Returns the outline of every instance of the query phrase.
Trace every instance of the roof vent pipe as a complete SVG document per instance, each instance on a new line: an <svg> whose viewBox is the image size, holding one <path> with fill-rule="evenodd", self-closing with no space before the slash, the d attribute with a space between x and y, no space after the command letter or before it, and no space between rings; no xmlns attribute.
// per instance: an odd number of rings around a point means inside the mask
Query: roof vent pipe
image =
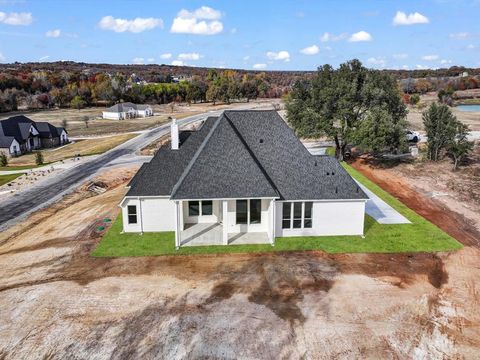
<svg viewBox="0 0 480 360"><path fill-rule="evenodd" d="M171 149L174 150L178 150L179 148L179 135L178 124L176 123L176 119L173 118L172 120L171 127Z"/></svg>

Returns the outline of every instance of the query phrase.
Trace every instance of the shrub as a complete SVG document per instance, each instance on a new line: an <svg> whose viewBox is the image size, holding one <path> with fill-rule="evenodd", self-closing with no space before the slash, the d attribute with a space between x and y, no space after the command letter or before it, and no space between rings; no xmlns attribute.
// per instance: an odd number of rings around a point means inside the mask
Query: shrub
<svg viewBox="0 0 480 360"><path fill-rule="evenodd" d="M44 160L42 152L37 152L35 156L35 161L36 165L43 165L44 161Z"/></svg>
<svg viewBox="0 0 480 360"><path fill-rule="evenodd" d="M0 166L3 167L7 166L8 164L8 159L6 155L2 152L0 152Z"/></svg>

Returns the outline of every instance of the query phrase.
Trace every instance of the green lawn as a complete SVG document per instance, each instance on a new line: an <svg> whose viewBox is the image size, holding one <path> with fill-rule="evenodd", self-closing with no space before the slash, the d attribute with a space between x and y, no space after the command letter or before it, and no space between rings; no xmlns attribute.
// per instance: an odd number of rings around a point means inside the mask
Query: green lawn
<svg viewBox="0 0 480 360"><path fill-rule="evenodd" d="M0 175L0 186L1 186L10 182L23 174L19 173L21 174L14 174L4 175Z"/></svg>
<svg viewBox="0 0 480 360"><path fill-rule="evenodd" d="M412 222L412 224L384 225L378 223L367 214L365 220L365 238L358 236L295 237L283 238L276 238L275 246L267 245L241 245L219 246L187 247L175 250L173 232L136 234L129 233L121 234L122 226L122 220L120 215L114 222L92 254L98 257L138 256L184 254L197 254L286 251L320 250L330 253L386 253L409 252L431 252L456 250L462 248L461 244L434 225L420 216L348 165L342 164L350 174Z"/></svg>

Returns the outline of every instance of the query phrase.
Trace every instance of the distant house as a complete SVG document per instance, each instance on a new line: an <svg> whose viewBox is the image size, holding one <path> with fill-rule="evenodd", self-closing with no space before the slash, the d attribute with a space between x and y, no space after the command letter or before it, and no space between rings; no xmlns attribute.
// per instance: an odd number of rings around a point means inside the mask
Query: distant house
<svg viewBox="0 0 480 360"><path fill-rule="evenodd" d="M31 151L44 148L49 148L59 146L68 143L68 132L62 127L56 127L47 122L36 122L22 115L8 118L0 121L0 151L4 153L8 156L18 156Z"/></svg>
<svg viewBox="0 0 480 360"><path fill-rule="evenodd" d="M153 116L153 111L150 105L143 105L127 102L117 104L103 111L103 119L120 120L135 118L140 117L146 117Z"/></svg>
<svg viewBox="0 0 480 360"><path fill-rule="evenodd" d="M151 161L143 165L128 185L129 190L121 203L124 232L152 232L175 231L176 247L196 245L224 245L242 243L274 243L277 237L344 235L364 235L365 204L368 197L334 157L311 155L280 116L274 111L225 111L220 117L208 117L198 130L179 133L178 126L174 120L171 126L171 146L162 146Z"/></svg>

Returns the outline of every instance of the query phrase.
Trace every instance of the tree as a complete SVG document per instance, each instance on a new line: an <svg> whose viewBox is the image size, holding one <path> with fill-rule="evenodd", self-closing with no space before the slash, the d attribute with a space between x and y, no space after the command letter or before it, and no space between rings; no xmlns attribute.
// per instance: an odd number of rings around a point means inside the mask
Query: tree
<svg viewBox="0 0 480 360"><path fill-rule="evenodd" d="M2 167L6 167L8 164L8 159L6 155L2 152L0 152L0 166Z"/></svg>
<svg viewBox="0 0 480 360"><path fill-rule="evenodd" d="M458 127L458 121L447 105L432 103L428 109L422 115L425 131L426 129L427 141L427 156L429 160L436 161L440 160L443 154L448 148L448 146L454 142Z"/></svg>
<svg viewBox="0 0 480 360"><path fill-rule="evenodd" d="M70 104L71 108L75 108L79 110L85 106L85 101L78 95L72 99Z"/></svg>
<svg viewBox="0 0 480 360"><path fill-rule="evenodd" d="M359 125L355 133L355 141L363 150L375 153L383 151L387 149L395 151L396 149L406 150L406 139L405 135L406 121L402 118L397 121L393 118L389 112L382 108L376 108L367 113L364 120Z"/></svg>
<svg viewBox="0 0 480 360"><path fill-rule="evenodd" d="M85 125L87 129L89 124L89 120L90 120L88 116L85 115L83 118L83 120L85 124Z"/></svg>
<svg viewBox="0 0 480 360"><path fill-rule="evenodd" d="M456 130L456 134L454 138L448 146L448 153L452 158L454 162L453 171L456 171L460 162L473 150L474 142L468 141L467 137L469 130L468 126L458 121Z"/></svg>
<svg viewBox="0 0 480 360"><path fill-rule="evenodd" d="M420 96L417 94L413 94L410 96L409 103L414 106L418 104L420 101Z"/></svg>
<svg viewBox="0 0 480 360"><path fill-rule="evenodd" d="M66 129L67 129L68 125L68 121L65 119L63 119L61 123L63 128Z"/></svg>
<svg viewBox="0 0 480 360"><path fill-rule="evenodd" d="M44 161L44 158L42 152L37 152L35 156L35 161L36 165L43 165Z"/></svg>
<svg viewBox="0 0 480 360"><path fill-rule="evenodd" d="M372 111L383 110L395 131L384 140L387 147L399 147L405 135L405 129L399 129L405 125L406 108L402 100L400 92L394 79L384 73L364 68L359 60L353 60L340 65L339 69L334 69L329 65L325 65L319 68L313 80L297 81L287 99L286 104L288 121L299 136L311 137L328 136L335 141L337 159L343 160L346 148L354 140L359 140L360 135L356 133L362 123Z"/></svg>

